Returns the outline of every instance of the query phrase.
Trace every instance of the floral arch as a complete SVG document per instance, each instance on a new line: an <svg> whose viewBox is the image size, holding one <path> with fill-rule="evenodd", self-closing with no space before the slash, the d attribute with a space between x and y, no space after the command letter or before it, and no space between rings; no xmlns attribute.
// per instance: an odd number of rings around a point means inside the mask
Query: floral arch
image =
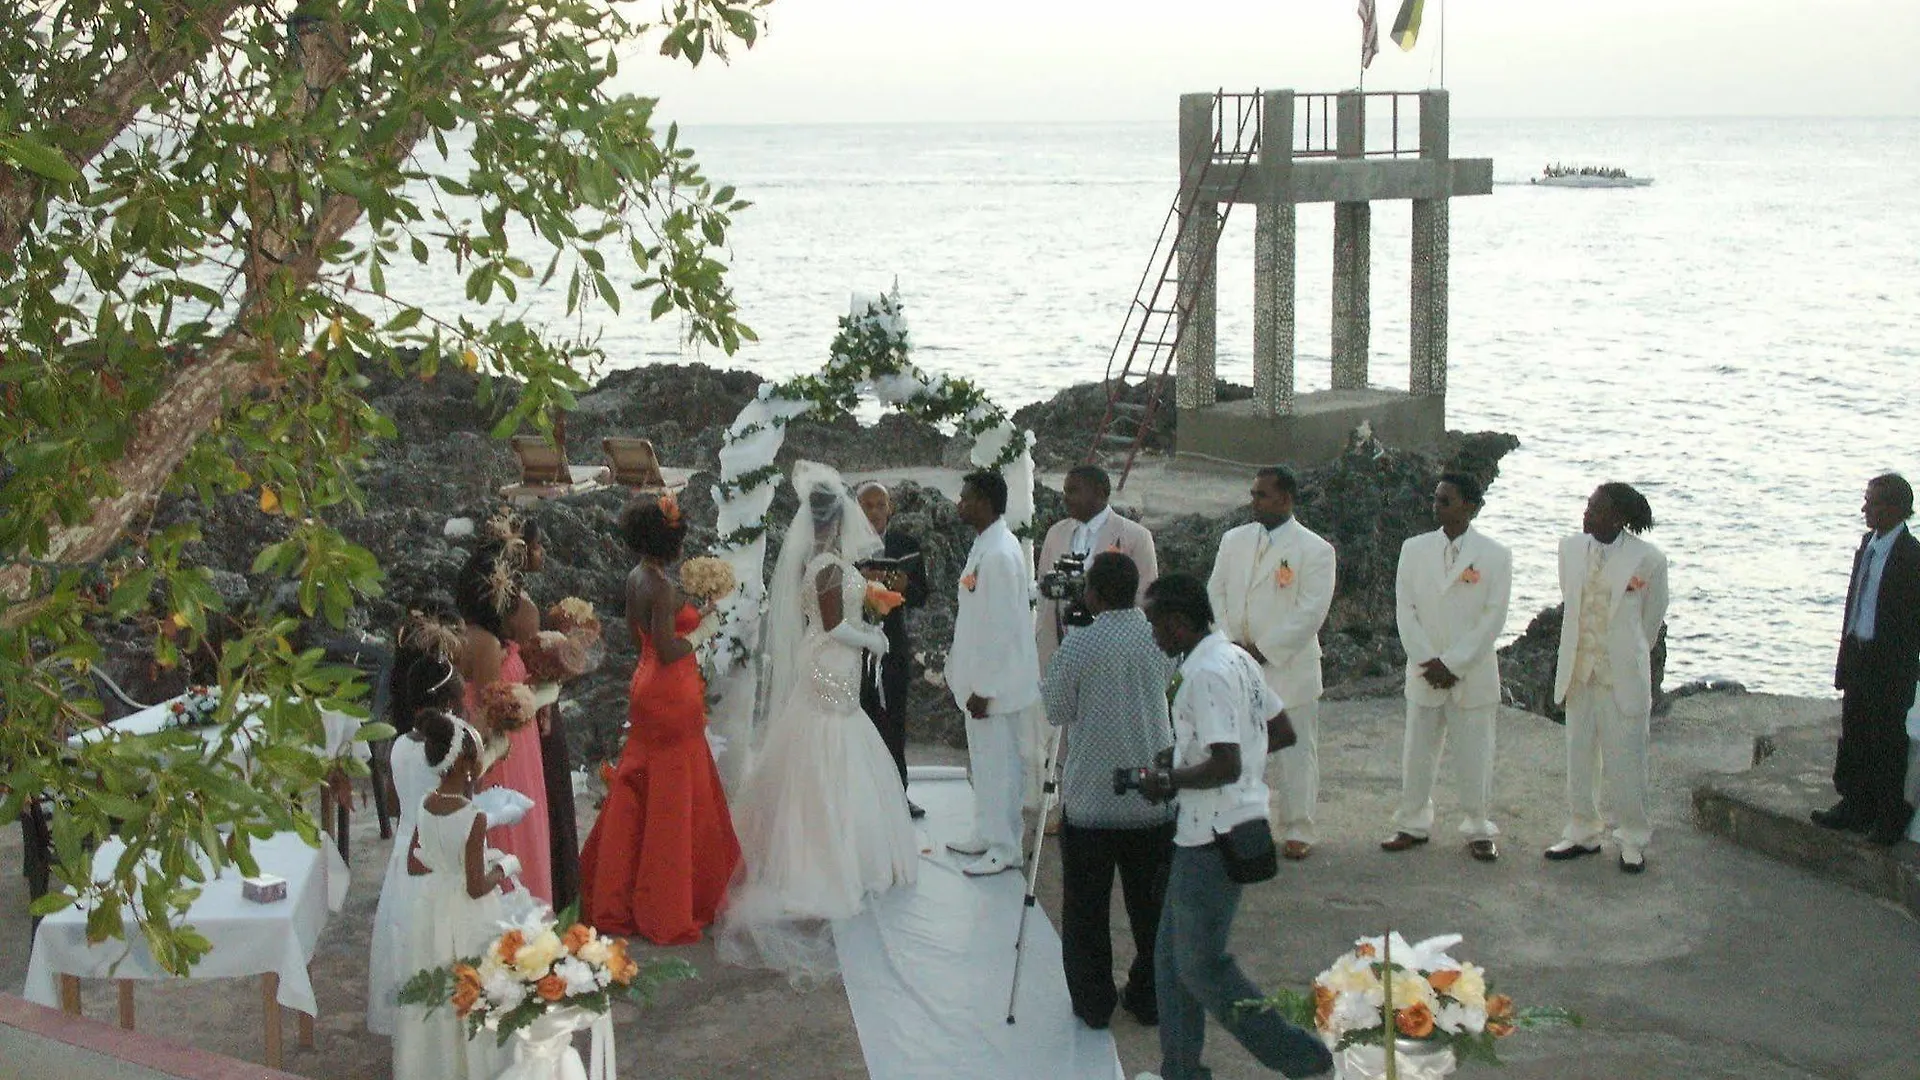
<svg viewBox="0 0 1920 1080"><path fill-rule="evenodd" d="M806 415L829 421L851 414L865 394L899 413L933 424L950 423L974 440L970 458L974 467L997 469L1010 489L1007 522L1030 547L1034 504L1033 435L1016 429L1009 414L968 379L926 374L910 361L907 327L897 290L890 296L855 296L833 342L829 360L818 373L765 384L730 425L720 455L720 483L712 489L718 510L716 556L731 564L739 587L719 604L720 632L702 648L713 697L712 726L725 740L719 763L726 786L732 790L746 770L759 681L761 624L767 600L764 573L769 511L785 472L775 463L789 423Z"/></svg>

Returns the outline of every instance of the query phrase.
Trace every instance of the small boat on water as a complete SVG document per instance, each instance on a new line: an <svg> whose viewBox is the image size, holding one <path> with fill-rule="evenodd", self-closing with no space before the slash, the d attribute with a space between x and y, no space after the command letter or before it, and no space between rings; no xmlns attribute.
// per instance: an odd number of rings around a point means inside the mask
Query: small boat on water
<svg viewBox="0 0 1920 1080"><path fill-rule="evenodd" d="M1631 177L1625 170L1609 167L1548 165L1542 175L1529 180L1530 185L1578 188L1625 188L1650 186L1655 181L1650 177Z"/></svg>

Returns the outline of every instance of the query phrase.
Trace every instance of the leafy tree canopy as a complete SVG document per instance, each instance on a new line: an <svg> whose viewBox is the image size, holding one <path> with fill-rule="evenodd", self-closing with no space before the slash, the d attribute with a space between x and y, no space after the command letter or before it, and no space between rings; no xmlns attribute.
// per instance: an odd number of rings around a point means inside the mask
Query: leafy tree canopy
<svg viewBox="0 0 1920 1080"><path fill-rule="evenodd" d="M351 674L292 644L303 621L341 623L356 599L379 591L376 561L327 524L363 501L355 469L369 441L393 432L362 398L370 365L421 378L454 363L519 387L495 434L552 424L599 355L585 329L588 312L678 314L690 338L731 352L747 338L716 253L742 200L708 181L673 127L654 126L654 101L618 91L622 61L652 52L693 65L755 41L764 0L314 0L23 0L0 14L0 318L0 821L12 821L30 796L51 805L58 876L87 899L91 937L115 937L129 918L168 969L186 970L207 944L177 919L212 866L252 866L248 843L284 829L316 838L316 824L299 806L339 764L319 753L320 710L359 696ZM211 614L228 624L215 649L223 706L211 753L191 733L71 743L101 713L85 675L102 654L94 631L113 622L144 627L162 664L206 647ZM254 570L295 581L299 612L225 612L207 573L182 560L193 526L154 527L155 502L166 493L210 498L245 491L291 522L289 538L262 551ZM407 263L466 283L463 310L437 310L389 290L389 273ZM529 289L564 285L570 332L482 312ZM129 843L111 881L91 882L89 851L113 831ZM244 691L273 704L245 722L232 705ZM37 910L68 903L56 890Z"/></svg>

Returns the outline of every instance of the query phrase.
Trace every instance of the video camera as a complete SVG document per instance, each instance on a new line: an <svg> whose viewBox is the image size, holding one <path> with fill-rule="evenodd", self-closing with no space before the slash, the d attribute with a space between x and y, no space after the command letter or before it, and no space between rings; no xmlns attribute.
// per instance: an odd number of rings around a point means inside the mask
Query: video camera
<svg viewBox="0 0 1920 1080"><path fill-rule="evenodd" d="M1112 784L1114 796L1123 796L1130 792L1138 793L1147 798L1142 788L1142 783L1146 775L1153 770L1143 767L1119 767L1114 770ZM1149 803L1158 804L1161 800L1148 798Z"/></svg>
<svg viewBox="0 0 1920 1080"><path fill-rule="evenodd" d="M1041 575L1037 586L1041 596L1058 604L1064 603L1066 607L1060 618L1061 627L1083 627L1091 624L1094 618L1085 603L1086 575L1086 556L1069 553L1059 557L1052 568Z"/></svg>

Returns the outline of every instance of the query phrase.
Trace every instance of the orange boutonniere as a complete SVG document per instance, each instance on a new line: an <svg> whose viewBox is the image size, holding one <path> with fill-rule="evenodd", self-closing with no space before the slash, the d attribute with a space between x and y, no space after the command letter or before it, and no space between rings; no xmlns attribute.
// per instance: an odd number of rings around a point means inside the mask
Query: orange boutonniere
<svg viewBox="0 0 1920 1080"><path fill-rule="evenodd" d="M1461 580L1468 585L1476 584L1480 582L1481 576L1476 567L1469 565L1460 576Z"/></svg>
<svg viewBox="0 0 1920 1080"><path fill-rule="evenodd" d="M658 497L657 504L668 526L676 528L681 524L681 510L676 498L669 493Z"/></svg>
<svg viewBox="0 0 1920 1080"><path fill-rule="evenodd" d="M1277 586L1283 588L1290 587L1294 580L1294 573L1289 564L1284 560L1281 565L1274 573L1274 580Z"/></svg>
<svg viewBox="0 0 1920 1080"><path fill-rule="evenodd" d="M1641 591L1647 588L1648 583L1645 579L1638 576L1633 576L1629 581L1627 585L1627 591L1631 593Z"/></svg>
<svg viewBox="0 0 1920 1080"><path fill-rule="evenodd" d="M976 575L972 574L967 574L960 579L960 584L969 592L975 591L978 583Z"/></svg>

